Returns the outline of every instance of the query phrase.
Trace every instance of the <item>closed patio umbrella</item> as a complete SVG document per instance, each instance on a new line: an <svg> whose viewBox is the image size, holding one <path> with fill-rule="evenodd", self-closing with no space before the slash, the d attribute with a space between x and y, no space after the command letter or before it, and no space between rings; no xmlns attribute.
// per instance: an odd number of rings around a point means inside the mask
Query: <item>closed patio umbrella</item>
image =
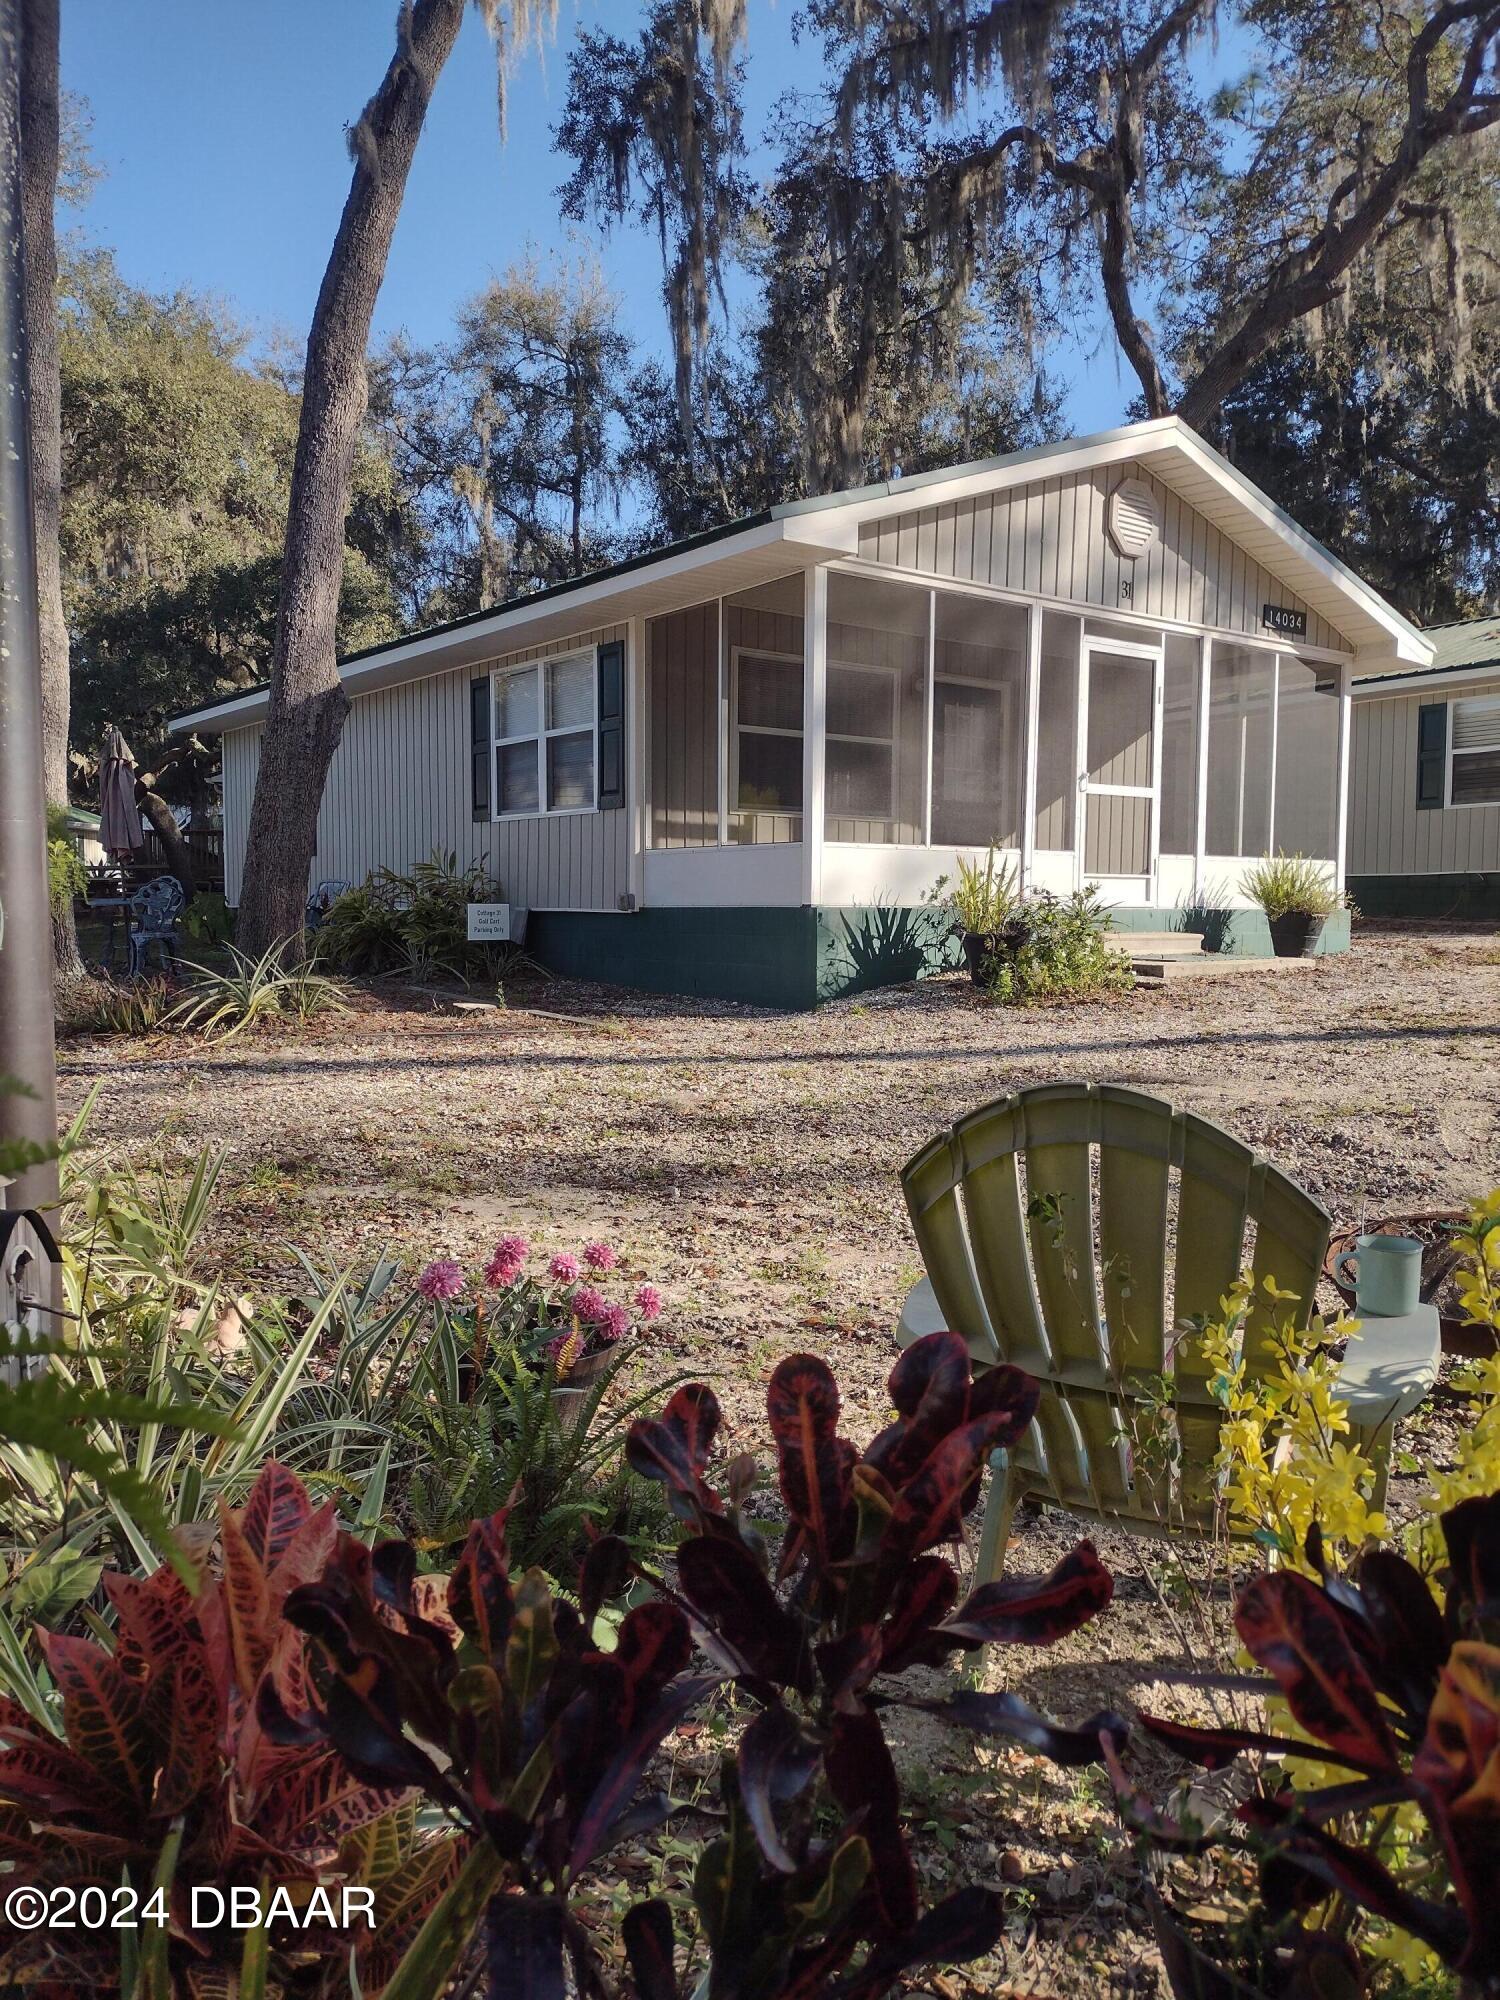
<svg viewBox="0 0 1500 2000"><path fill-rule="evenodd" d="M144 845L141 817L135 801L135 762L118 727L106 731L100 770L100 841L110 855L129 857Z"/></svg>

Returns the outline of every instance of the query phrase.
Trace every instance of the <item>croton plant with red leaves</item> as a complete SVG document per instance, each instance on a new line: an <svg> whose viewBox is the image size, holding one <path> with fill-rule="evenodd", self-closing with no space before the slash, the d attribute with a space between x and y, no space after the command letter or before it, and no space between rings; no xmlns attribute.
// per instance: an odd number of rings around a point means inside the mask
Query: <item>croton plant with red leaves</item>
<svg viewBox="0 0 1500 2000"><path fill-rule="evenodd" d="M1448 1557L1441 1605L1423 1575L1392 1550L1364 1553L1350 1579L1325 1566L1316 1528L1306 1549L1318 1580L1290 1570L1256 1577L1239 1593L1234 1617L1241 1642L1270 1679L1236 1682L1246 1692L1281 1696L1304 1737L1197 1727L1143 1714L1142 1728L1183 1758L1213 1772L1255 1752L1276 1760L1236 1809L1235 1823L1258 1855L1265 1923L1252 1943L1255 1963L1244 1981L1205 1965L1185 1932L1162 1908L1157 1925L1174 1988L1181 1994L1308 1996L1359 1992L1364 1984L1352 1920L1363 1910L1425 1944L1456 1977L1465 1994L1500 1996L1500 1498L1500 1493L1465 1500L1440 1517ZM1174 1851L1198 1851L1227 1836L1153 1808L1128 1778L1115 1743L1105 1747L1123 1818L1151 1843ZM1404 1803L1417 1807L1428 1829L1407 1880L1380 1850L1381 1814ZM1338 1767L1349 1778L1314 1791L1286 1785L1279 1761L1291 1755Z"/></svg>
<svg viewBox="0 0 1500 2000"><path fill-rule="evenodd" d="M910 1707L971 1731L1020 1742L1064 1764L1088 1764L1126 1736L1126 1722L1110 1713L1064 1728L1009 1693L921 1693L900 1687L901 1676L989 1643L1046 1645L1077 1629L1110 1603L1113 1579L1084 1541L1046 1576L997 1580L961 1598L952 1552L978 1499L991 1452L1017 1443L1034 1415L1039 1389L1021 1370L1000 1366L975 1376L962 1338L939 1332L907 1347L888 1381L897 1418L862 1451L839 1433L840 1395L828 1365L811 1354L785 1358L772 1375L767 1406L787 1524L775 1560L745 1506L755 1469L744 1457L729 1462L720 1491L708 1476L720 1409L705 1385L680 1388L659 1419L634 1424L626 1453L636 1471L663 1482L682 1528L673 1590L700 1648L747 1696L756 1710L721 1774L727 1829L705 1852L694 1891L714 1958L710 1990L717 2000L836 1993L844 2000L874 2000L909 1966L977 1957L995 1945L1003 1923L999 1896L964 1888L923 1914L903 1821L900 1786L882 1718Z"/></svg>
<svg viewBox="0 0 1500 2000"><path fill-rule="evenodd" d="M193 1888L282 1890L305 1913L316 1884L373 1887L378 1932L332 1925L271 1927L271 1990L313 1994L349 1991L349 1950L361 1946L363 1990L372 1993L462 1858L452 1838L416 1849L411 1787L365 1782L332 1746L292 1750L269 1739L255 1717L256 1694L272 1686L293 1706L302 1701L304 1639L282 1616L285 1598L348 1548L331 1504L315 1510L296 1477L270 1462L239 1511L220 1507L221 1570L192 1593L171 1566L142 1579L112 1574L105 1585L116 1619L113 1651L85 1637L42 1634L42 1652L62 1698L62 1738L13 1701L0 1698L0 1847L6 1888L101 1890L116 1912L115 1892L129 1881L143 1904L157 1881L167 1892L158 1990L215 1996L231 1989L244 1960L245 1936L228 1926L194 1928ZM120 1983L122 1931L77 1924L0 1933L0 1984L56 1995L110 1991ZM160 1873L163 1855L176 1852L168 1877ZM148 1923L135 1936L147 1941L160 1927Z"/></svg>
<svg viewBox="0 0 1500 2000"><path fill-rule="evenodd" d="M363 1993L430 2000L481 1953L484 1993L562 1995L567 1981L586 2000L680 2000L672 1911L659 1898L632 1907L620 1929L625 1968L573 1905L574 1891L602 1856L658 1826L676 1809L647 1776L668 1735L717 1689L735 1683L753 1714L722 1774L724 1813L694 1875L713 2000L876 2000L910 1967L978 1957L998 1941L1002 1912L995 1894L967 1888L922 1912L883 1718L901 1704L1078 1764L1123 1741L1126 1724L1111 1714L1065 1729L1012 1696L903 1689L902 1676L993 1640L1041 1645L1074 1630L1110 1602L1112 1580L1084 1542L1047 1577L990 1583L963 1600L951 1553L976 1502L989 1453L1018 1440L1036 1408L1036 1385L1008 1367L973 1378L963 1341L943 1333L907 1349L889 1382L898 1418L862 1452L840 1435L838 1390L824 1362L795 1355L775 1371L768 1406L787 1521L775 1558L745 1506L755 1467L743 1456L709 1476L720 1411L706 1386L691 1384L628 1435L629 1463L665 1486L683 1530L673 1581L645 1575L621 1539L600 1537L583 1560L575 1604L553 1594L540 1570L511 1578L502 1513L474 1525L450 1578L419 1577L410 1544L353 1539L280 1468L268 1467L245 1509L221 1514L222 1573L193 1596L168 1573L111 1586L119 1627L114 1654L84 1639L48 1642L65 1701L66 1746L19 1711L3 1715L3 1835L19 1880L112 1883L160 1876L179 1819L182 1845L170 1877L174 1921L152 1993L217 1994L232 1988L239 1961L178 1917L192 1884L360 1882L376 1890L374 1934L360 1934L355 1969ZM271 1931L265 1991L289 1995L349 1988L348 1938ZM0 1971L73 1992L47 1932L11 1945ZM634 1580L654 1590L624 1615L609 1651L593 1643L601 1609ZM448 1830L417 1839L413 1806L422 1797L444 1808ZM119 1981L108 1946L89 1967L97 1991Z"/></svg>

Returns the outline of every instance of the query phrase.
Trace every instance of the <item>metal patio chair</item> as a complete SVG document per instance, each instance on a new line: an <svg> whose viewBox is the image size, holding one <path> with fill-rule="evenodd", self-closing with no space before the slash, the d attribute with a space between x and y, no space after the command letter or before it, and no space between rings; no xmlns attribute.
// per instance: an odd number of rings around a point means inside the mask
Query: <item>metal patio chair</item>
<svg viewBox="0 0 1500 2000"><path fill-rule="evenodd" d="M147 970L151 946L160 948L163 966L178 954L179 935L178 922L187 899L182 885L174 876L162 875L146 883L128 897L128 974L134 978Z"/></svg>
<svg viewBox="0 0 1500 2000"><path fill-rule="evenodd" d="M307 902L305 913L305 926L310 931L315 931L322 927L334 903L351 889L351 882L340 878L330 878L317 884Z"/></svg>
<svg viewBox="0 0 1500 2000"><path fill-rule="evenodd" d="M980 1583L1000 1574L1014 1506L1029 1495L1143 1534L1211 1535L1216 1517L1213 1465L1221 1424L1194 1318L1212 1319L1246 1262L1247 1225L1255 1232L1249 1262L1258 1290L1244 1336L1251 1369L1276 1365L1266 1336L1287 1318L1304 1327L1311 1316L1331 1223L1322 1205L1222 1128L1153 1097L1123 1087L1065 1083L1026 1090L968 1113L907 1161L901 1181L927 1275L909 1295L895 1336L898 1346L942 1327L964 1334L976 1367L1013 1362L1043 1384L1037 1419L1017 1449L995 1454L977 1564ZM1383 1497L1393 1425L1430 1390L1438 1362L1438 1317L1372 1325L1369 1340L1352 1337L1341 1380L1353 1437L1377 1468L1377 1506ZM1139 1399L1147 1381L1171 1371L1181 1465L1170 1487L1125 1441L1163 1418ZM1259 1284L1268 1275L1292 1298L1272 1301ZM1168 1258L1175 1184L1175 1247Z"/></svg>

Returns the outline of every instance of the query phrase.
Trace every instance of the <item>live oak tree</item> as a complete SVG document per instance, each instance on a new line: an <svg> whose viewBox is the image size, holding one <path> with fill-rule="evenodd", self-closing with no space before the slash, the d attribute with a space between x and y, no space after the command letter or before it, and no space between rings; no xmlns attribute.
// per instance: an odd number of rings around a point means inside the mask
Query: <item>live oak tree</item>
<svg viewBox="0 0 1500 2000"><path fill-rule="evenodd" d="M271 648L299 409L296 375L252 355L250 337L222 305L182 290L163 297L127 283L108 252L74 250L63 256L60 283L63 495L60 530L63 590L72 660L72 739L74 760L97 757L104 727L117 724L145 765L156 764L172 716L260 683ZM339 583L338 640L344 650L378 642L402 626L396 578L420 526L380 440L365 433L356 444Z"/></svg>
<svg viewBox="0 0 1500 2000"><path fill-rule="evenodd" d="M366 356L372 319L408 177L434 86L455 44L465 0L402 0L397 19L397 46L382 82L350 131L353 177L313 316L308 344L282 564L268 710L251 813L238 925L241 946L258 954L283 939L300 939L319 804L349 705L336 669L336 624L351 467L366 408ZM505 75L515 51L551 25L557 0L475 0L497 43L502 113Z"/></svg>
<svg viewBox="0 0 1500 2000"><path fill-rule="evenodd" d="M423 575L409 578L414 620L427 623L473 611L586 572L612 560L622 547L616 513L633 351L618 323L618 303L590 259L544 266L533 258L509 271L459 308L456 338L423 351L401 336L390 344L372 368L371 420L394 460L404 490L415 496L425 529Z"/></svg>
<svg viewBox="0 0 1500 2000"><path fill-rule="evenodd" d="M21 214L25 275L23 314L27 342L28 404L40 655L44 798L51 809L65 809L68 803L69 647L63 603L59 540L62 485L60 368L56 301L57 257L55 222L61 143L58 0L23 0L20 9L21 57L18 82L21 159ZM70 897L52 902L54 973L63 982L83 976Z"/></svg>
<svg viewBox="0 0 1500 2000"><path fill-rule="evenodd" d="M1147 415L1176 410L1199 426L1294 326L1337 309L1393 236L1447 211L1446 189L1500 120L1500 6L1477 0L992 0L810 0L807 19L822 41L825 87L808 98L807 129L770 198L788 200L811 168L824 201L803 203L802 243L823 268L829 328L854 359L843 408L831 407L853 461L865 412L858 349L914 277L927 285L933 313L960 312L1010 267L1030 272L1030 332L1039 335L1101 299ZM730 140L738 133L735 69L692 58L704 0L662 0L623 83L611 85L600 61L579 67L559 140L600 195L626 214L628 181L645 191L641 209L660 217L681 375L720 256L738 240L724 222L738 210ZM1259 79L1252 97L1210 94L1195 56L1217 24L1243 28L1253 39ZM812 372L802 402L808 422L830 421L828 383ZM687 154L680 133L691 105L697 147ZM1463 315L1462 281L1454 278L1449 311ZM717 154L700 134L724 135Z"/></svg>

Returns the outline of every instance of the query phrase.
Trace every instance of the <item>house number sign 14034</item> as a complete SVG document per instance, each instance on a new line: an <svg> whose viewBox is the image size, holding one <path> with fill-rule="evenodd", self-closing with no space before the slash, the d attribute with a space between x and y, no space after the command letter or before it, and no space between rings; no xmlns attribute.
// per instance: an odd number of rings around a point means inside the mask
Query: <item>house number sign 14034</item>
<svg viewBox="0 0 1500 2000"><path fill-rule="evenodd" d="M1267 603L1263 604L1261 621L1263 628L1282 636L1305 639L1307 635L1307 612Z"/></svg>

